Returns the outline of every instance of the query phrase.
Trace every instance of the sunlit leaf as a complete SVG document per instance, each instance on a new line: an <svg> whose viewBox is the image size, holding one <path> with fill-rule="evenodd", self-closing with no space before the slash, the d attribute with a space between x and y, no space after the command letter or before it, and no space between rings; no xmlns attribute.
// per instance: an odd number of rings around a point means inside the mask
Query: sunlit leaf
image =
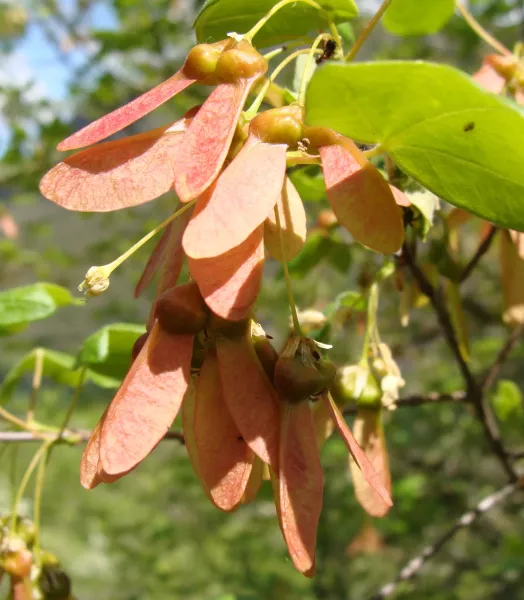
<svg viewBox="0 0 524 600"><path fill-rule="evenodd" d="M394 0L384 14L382 21L386 29L392 33L404 36L433 34L439 31L449 20L453 16L455 3L454 0L432 0L429 2L422 2L419 0Z"/></svg>
<svg viewBox="0 0 524 600"><path fill-rule="evenodd" d="M353 64L326 64L315 73L308 89L307 104L307 119L309 123L333 128L343 134L363 142L380 144L398 165L436 195L485 219L512 229L524 230L524 205L519 199L524 195L524 146L521 142L524 136L524 116L507 101L482 90L464 74L449 66L421 62L397 61Z"/></svg>

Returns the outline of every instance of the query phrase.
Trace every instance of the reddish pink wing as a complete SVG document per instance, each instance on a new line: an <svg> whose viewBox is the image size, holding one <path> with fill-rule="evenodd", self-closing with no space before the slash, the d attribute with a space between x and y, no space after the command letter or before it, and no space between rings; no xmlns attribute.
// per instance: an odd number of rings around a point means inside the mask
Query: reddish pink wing
<svg viewBox="0 0 524 600"><path fill-rule="evenodd" d="M177 415L188 386L193 343L193 335L173 335L165 332L156 324L110 405L102 427L100 442L100 458L103 471L109 475L125 474L139 464L153 449L164 436Z"/></svg>
<svg viewBox="0 0 524 600"><path fill-rule="evenodd" d="M505 86L506 80L500 75L497 72L488 62L484 62L481 68L472 77L480 86L487 90L496 94L501 93Z"/></svg>
<svg viewBox="0 0 524 600"><path fill-rule="evenodd" d="M47 198L67 209L86 212L106 212L139 205L154 199L170 190L173 184L175 172L175 157L182 143L185 119L168 128L162 128L114 141L106 142L72 155L54 167L45 175L40 184L40 191Z"/></svg>
<svg viewBox="0 0 524 600"><path fill-rule="evenodd" d="M263 226L261 225L243 242L232 250L216 258L196 260L188 257L188 263L191 274L197 283L207 305L214 313L223 318L236 321L249 317L259 292L262 276L264 259L263 238Z"/></svg>
<svg viewBox="0 0 524 600"><path fill-rule="evenodd" d="M238 120L254 79L241 79L234 83L222 83L210 95L191 124L184 138L183 150L177 158L175 181L175 188L178 195L184 203L200 196L213 182L219 174L228 153L234 135Z"/></svg>
<svg viewBox="0 0 524 600"><path fill-rule="evenodd" d="M324 395L323 400L327 405L340 435L348 448L353 458L360 469L365 479L383 500L388 506L392 506L392 501L388 490L384 487L381 477L376 471L355 439L343 417L333 400L329 395Z"/></svg>
<svg viewBox="0 0 524 600"><path fill-rule="evenodd" d="M58 145L57 149L61 151L72 150L94 144L121 130L146 115L195 82L196 80L186 78L182 68L170 78L124 106L100 118L69 137Z"/></svg>
<svg viewBox="0 0 524 600"><path fill-rule="evenodd" d="M279 408L278 399L275 391L260 363L251 342L247 337L233 339L223 338L218 339L216 345L223 393L229 411L248 445L264 462L269 464L276 469L278 464Z"/></svg>
<svg viewBox="0 0 524 600"><path fill-rule="evenodd" d="M200 200L184 235L183 243L186 254L195 259L211 258L224 254L242 243L259 225L263 223L279 198L283 187L286 167L286 145L267 144L250 137L239 154L221 175L213 192L207 200Z"/></svg>
<svg viewBox="0 0 524 600"><path fill-rule="evenodd" d="M80 470L80 480L83 487L87 489L93 489L102 482L98 474L99 459L100 437L102 426L107 410L106 410L97 424L90 437L84 450L81 461Z"/></svg>
<svg viewBox="0 0 524 600"><path fill-rule="evenodd" d="M209 351L202 366L196 386L193 426L197 452L199 473L211 495L212 500L217 507L225 511L231 511L239 505L245 492L251 472L254 455L247 445L232 418L224 401L220 380L217 358L213 351Z"/></svg>
<svg viewBox="0 0 524 600"><path fill-rule="evenodd" d="M280 444L279 498L282 532L295 567L307 576L312 577L315 572L315 552L318 524L322 507L323 477L316 440L316 433L308 401L293 406L289 405L284 406L282 412Z"/></svg>
<svg viewBox="0 0 524 600"><path fill-rule="evenodd" d="M360 243L374 250L388 254L394 253L401 247L404 237L403 225L400 210L397 205L388 184L382 176L351 140L343 138L341 143L319 148L326 185L328 199L338 220L353 236Z"/></svg>

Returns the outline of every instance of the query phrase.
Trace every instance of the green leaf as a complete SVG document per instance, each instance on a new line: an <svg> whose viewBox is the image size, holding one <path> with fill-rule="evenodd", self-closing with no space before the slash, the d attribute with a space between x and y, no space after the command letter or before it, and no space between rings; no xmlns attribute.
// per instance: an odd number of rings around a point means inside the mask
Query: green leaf
<svg viewBox="0 0 524 600"><path fill-rule="evenodd" d="M34 372L37 359L42 361L42 376L51 378L57 383L66 385L73 388L79 384L81 373L81 368L75 368L75 360L72 355L43 348L36 348L24 356L6 375L0 387L0 405L4 404L9 401L15 388L24 374ZM90 380L97 385L104 388L113 388L118 386L120 382L93 373L88 370L86 374L86 380Z"/></svg>
<svg viewBox="0 0 524 600"><path fill-rule="evenodd" d="M419 0L395 0L386 11L383 17L382 22L385 28L392 33L403 36L433 34L439 31L449 20L453 16L454 10L454 0L433 0L426 2Z"/></svg>
<svg viewBox="0 0 524 600"><path fill-rule="evenodd" d="M497 385L495 392L491 400L493 408L498 418L503 421L507 420L512 415L522 413L522 402L523 400L521 391L515 382L508 380L500 380Z"/></svg>
<svg viewBox="0 0 524 600"><path fill-rule="evenodd" d="M288 268L291 275L296 278L301 279L308 275L311 270L329 253L333 246L331 238L324 233L316 231L311 233L308 237L300 253L292 260L288 264Z"/></svg>
<svg viewBox="0 0 524 600"><path fill-rule="evenodd" d="M52 315L59 307L64 306L83 303L82 301L74 298L68 290L60 286L49 283L37 283L30 285L12 289L0 293L0 334L10 334L22 330L28 323L46 318Z"/></svg>
<svg viewBox="0 0 524 600"><path fill-rule="evenodd" d="M132 348L137 338L145 332L144 326L124 323L117 323L103 327L85 340L77 357L76 365L88 366L93 372L121 380L123 379L129 367Z"/></svg>
<svg viewBox="0 0 524 600"><path fill-rule="evenodd" d="M312 125L330 127L351 138L368 143L379 143L400 167L438 196L487 220L508 228L524 230L524 204L521 200L524 194L524 116L507 101L482 90L466 75L451 67L429 63L392 61L354 64L326 64L316 71L308 88L307 101L307 122Z"/></svg>
<svg viewBox="0 0 524 600"><path fill-rule="evenodd" d="M289 176L293 184L296 188L302 200L308 202L318 202L326 199L326 187L321 169L317 166L308 166L308 167L292 170Z"/></svg>
<svg viewBox="0 0 524 600"><path fill-rule="evenodd" d="M412 205L419 211L421 218L413 223L415 229L423 241L426 241L427 235L433 225L435 212L439 207L439 199L433 194L426 191L417 191L407 194Z"/></svg>
<svg viewBox="0 0 524 600"><path fill-rule="evenodd" d="M225 39L228 33L233 32L241 34L246 33L270 11L273 6L277 4L278 0L207 0L197 17L194 24L197 40L202 43L207 42L213 42ZM313 31L327 28L328 24L321 12L303 2L298 1L291 3L275 13L255 37L254 42L257 47L264 47L279 44L297 36L305 35ZM334 23L343 23L358 15L358 8L353 0L317 0L318 4L322 6Z"/></svg>

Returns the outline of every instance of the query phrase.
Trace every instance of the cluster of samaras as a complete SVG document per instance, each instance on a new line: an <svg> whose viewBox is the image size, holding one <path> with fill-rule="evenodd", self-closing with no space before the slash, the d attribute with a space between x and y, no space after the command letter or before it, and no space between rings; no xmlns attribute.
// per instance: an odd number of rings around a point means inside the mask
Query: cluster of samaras
<svg viewBox="0 0 524 600"><path fill-rule="evenodd" d="M301 103L273 108L254 115L242 112L248 96L263 80L269 64L249 42L230 39L214 44L201 44L192 49L179 73L125 106L87 126L60 144L60 151L93 145L137 120L195 82L215 87L205 102L172 125L130 137L98 144L68 157L45 176L40 187L45 196L68 209L83 211L110 211L145 203L173 188L188 210L169 225L151 256L136 290L140 293L160 268L161 274L145 336L138 340L129 372L93 434L82 460L82 483L87 487L116 480L137 466L162 439L182 407L184 435L191 461L207 495L219 508L229 511L254 498L265 472L270 472L281 529L296 568L310 576L314 571L316 533L322 502L322 475L318 447L326 422L334 422L379 502L391 504L388 491L355 440L327 390L335 372L330 362L323 360L314 341L295 334L279 356L252 318L262 276L265 247L274 259L286 262L299 252L306 237L306 217L302 201L285 173L291 157L322 165L328 198L338 220L360 243L385 254L397 251L404 240L401 213L388 183L352 141L331 130L306 126ZM189 283L177 285L184 260L192 277ZM93 293L101 281L93 279Z"/></svg>

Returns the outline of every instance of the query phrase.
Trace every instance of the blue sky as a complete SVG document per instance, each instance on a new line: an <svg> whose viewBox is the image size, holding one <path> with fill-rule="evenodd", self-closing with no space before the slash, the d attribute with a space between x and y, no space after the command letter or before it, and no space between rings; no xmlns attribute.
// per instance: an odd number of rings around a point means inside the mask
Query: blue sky
<svg viewBox="0 0 524 600"><path fill-rule="evenodd" d="M84 63L88 57L90 51L86 48L75 48L66 53L66 62L49 41L36 21L29 15L29 23L24 36L18 43L14 51L0 60L0 87L21 87L28 88L24 98L30 101L45 98L51 101L57 110L64 110L63 104L67 96L68 85L74 69ZM98 29L114 29L118 24L115 16L105 2L94 3L85 21L86 27ZM0 157L5 150L8 143L10 133L2 114L4 107L0 95ZM74 0L62 0L60 3L65 14L71 11ZM35 117L44 121L53 117L52 112L44 111ZM35 125L28 122L22 124L33 130Z"/></svg>

